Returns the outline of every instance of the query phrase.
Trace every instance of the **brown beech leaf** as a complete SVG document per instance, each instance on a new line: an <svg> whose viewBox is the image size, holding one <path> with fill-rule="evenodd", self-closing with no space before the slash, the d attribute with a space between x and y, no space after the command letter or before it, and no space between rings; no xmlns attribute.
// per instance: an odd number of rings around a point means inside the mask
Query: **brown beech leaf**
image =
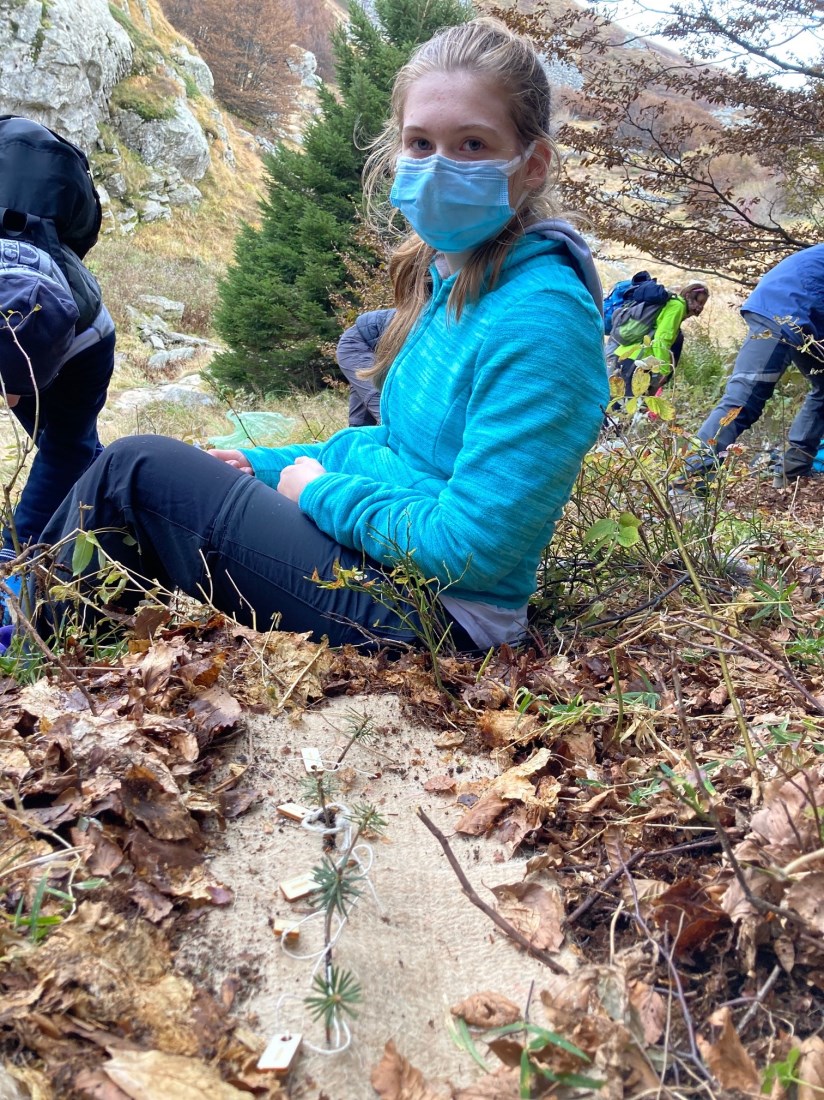
<svg viewBox="0 0 824 1100"><path fill-rule="evenodd" d="M653 987L640 980L631 981L628 989L630 1005L637 1017L644 1042L649 1045L655 1044L664 1032L667 1012L666 1003L661 995L656 992Z"/></svg>
<svg viewBox="0 0 824 1100"><path fill-rule="evenodd" d="M524 714L514 711L486 711L478 718L478 728L487 743L493 747L508 745L518 742L527 742L537 734L539 726L538 716Z"/></svg>
<svg viewBox="0 0 824 1100"><path fill-rule="evenodd" d="M760 1076L751 1058L744 1048L735 1030L730 1009L726 1007L717 1010L709 1017L709 1023L719 1030L718 1038L713 1042L698 1035L697 1042L702 1056L708 1068L724 1089L732 1089L759 1094L761 1082Z"/></svg>
<svg viewBox="0 0 824 1100"><path fill-rule="evenodd" d="M459 819L455 826L455 831L464 834L478 836L486 833L509 805L507 801L488 791Z"/></svg>
<svg viewBox="0 0 824 1100"><path fill-rule="evenodd" d="M551 753L548 748L540 748L528 760L509 769L493 781L490 789L500 798L512 800L516 799L528 802L535 799L535 785L532 781L532 777L537 775L550 763Z"/></svg>
<svg viewBox="0 0 824 1100"><path fill-rule="evenodd" d="M128 813L127 821L135 819L143 824L150 833L159 839L168 840L192 839L201 833L197 823L182 803L179 791L171 776L160 773L151 762L148 766L134 765L127 770L121 782L120 797L124 810Z"/></svg>
<svg viewBox="0 0 824 1100"><path fill-rule="evenodd" d="M86 866L91 874L97 876L109 876L120 866L124 859L124 854L120 847L106 836L102 827L96 823L90 823L88 828L84 832L77 828L72 828L70 832L72 843L81 849Z"/></svg>
<svg viewBox="0 0 824 1100"><path fill-rule="evenodd" d="M221 792L217 798L222 816L229 819L237 818L246 812L253 805L260 800L261 795L258 790L248 787L243 787Z"/></svg>
<svg viewBox="0 0 824 1100"><path fill-rule="evenodd" d="M236 1089L221 1078L217 1069L197 1059L150 1050L131 1051L119 1050L102 1068L111 1080L132 1100L202 1100L207 1096L212 1100L248 1100L249 1094Z"/></svg>
<svg viewBox="0 0 824 1100"><path fill-rule="evenodd" d="M425 790L429 792L446 793L455 791L457 782L455 777L445 774L441 774L428 779L423 785Z"/></svg>
<svg viewBox="0 0 824 1100"><path fill-rule="evenodd" d="M811 927L820 933L824 933L824 871L814 871L795 881L785 895L785 903L807 921Z"/></svg>
<svg viewBox="0 0 824 1100"><path fill-rule="evenodd" d="M522 803L516 803L500 824L496 832L496 839L502 844L508 846L511 852L515 851L526 836L541 825L541 815L534 808L528 807Z"/></svg>
<svg viewBox="0 0 824 1100"><path fill-rule="evenodd" d="M373 1068L370 1079L372 1087L382 1100L442 1100L441 1095L432 1090L421 1072L417 1069L402 1055L397 1050L393 1040L389 1040L386 1044L381 1062Z"/></svg>
<svg viewBox="0 0 824 1100"><path fill-rule="evenodd" d="M522 1018L521 1010L517 1005L500 994L493 992L481 992L472 995L452 1007L450 1011L454 1016L462 1018L469 1026L481 1028L495 1028L514 1023Z"/></svg>
<svg viewBox="0 0 824 1100"><path fill-rule="evenodd" d="M522 1094L519 1089L520 1075L520 1070L503 1067L493 1074L485 1076L465 1088L461 1088L453 1094L453 1100L517 1100Z"/></svg>
<svg viewBox="0 0 824 1100"><path fill-rule="evenodd" d="M187 715L198 732L208 742L215 734L233 728L240 719L242 711L239 701L222 688L212 687L204 691L190 704Z"/></svg>
<svg viewBox="0 0 824 1100"><path fill-rule="evenodd" d="M180 659L184 650L184 639L176 638L170 643L162 641L155 642L146 653L139 656L135 662L147 696L151 698L161 695L167 688L172 671L175 665Z"/></svg>
<svg viewBox="0 0 824 1100"><path fill-rule="evenodd" d="M154 605L147 604L138 608L134 616L133 629L134 638L140 640L151 640L156 631L170 620L171 614L167 608Z"/></svg>
<svg viewBox="0 0 824 1100"><path fill-rule="evenodd" d="M721 931L730 926L730 917L707 893L697 881L686 878L676 882L651 902L651 910L654 921L658 927L667 929L677 955L685 955L702 946Z"/></svg>
<svg viewBox="0 0 824 1100"><path fill-rule="evenodd" d="M819 1100L824 1092L824 1038L818 1035L811 1035L802 1042L799 1047L801 1055L796 1066L795 1074L799 1082L797 1087L796 1100Z"/></svg>
<svg viewBox="0 0 824 1100"><path fill-rule="evenodd" d="M504 884L491 888L498 901L498 912L529 940L532 946L540 950L557 950L563 944L564 936L561 926L565 916L563 902L559 890L549 890L536 883L520 882L512 884Z"/></svg>
<svg viewBox="0 0 824 1100"><path fill-rule="evenodd" d="M172 911L174 904L170 899L147 883L136 879L127 893L138 906L145 917L153 923L158 923Z"/></svg>
<svg viewBox="0 0 824 1100"><path fill-rule="evenodd" d="M206 688L213 686L217 680L225 663L225 655L220 653L210 653L205 656L189 662L181 664L178 670L180 677L191 684Z"/></svg>
<svg viewBox="0 0 824 1100"><path fill-rule="evenodd" d="M128 848L130 857L138 874L161 892L173 897L183 897L196 901L202 901L218 905L229 904L232 899L231 891L218 882L203 865L204 857L190 845L178 842L161 841L139 828L135 828L129 834Z"/></svg>
<svg viewBox="0 0 824 1100"><path fill-rule="evenodd" d="M763 806L751 818L751 835L764 844L773 863L784 866L799 856L820 847L818 812L824 807L824 765L807 770L803 784L796 779L776 779L766 786Z"/></svg>

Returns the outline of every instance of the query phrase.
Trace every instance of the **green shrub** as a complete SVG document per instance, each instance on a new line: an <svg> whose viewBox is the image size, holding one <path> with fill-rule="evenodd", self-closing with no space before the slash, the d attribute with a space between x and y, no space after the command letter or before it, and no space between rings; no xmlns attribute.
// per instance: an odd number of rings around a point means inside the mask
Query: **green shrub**
<svg viewBox="0 0 824 1100"><path fill-rule="evenodd" d="M113 91L111 98L112 105L123 110L132 111L145 121L167 120L174 117L176 100L179 94L177 84L165 77L140 75L126 78L117 85Z"/></svg>

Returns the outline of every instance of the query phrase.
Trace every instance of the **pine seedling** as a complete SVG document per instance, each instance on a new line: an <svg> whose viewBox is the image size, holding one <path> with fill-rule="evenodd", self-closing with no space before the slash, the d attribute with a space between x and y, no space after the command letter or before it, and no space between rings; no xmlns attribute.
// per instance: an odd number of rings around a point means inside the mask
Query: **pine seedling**
<svg viewBox="0 0 824 1100"><path fill-rule="evenodd" d="M305 998L305 1003L315 1021L323 1019L327 1034L339 1023L344 1013L355 1019L357 1015L354 1007L362 1000L361 986L350 971L331 966L328 972L316 974L313 983L314 992Z"/></svg>

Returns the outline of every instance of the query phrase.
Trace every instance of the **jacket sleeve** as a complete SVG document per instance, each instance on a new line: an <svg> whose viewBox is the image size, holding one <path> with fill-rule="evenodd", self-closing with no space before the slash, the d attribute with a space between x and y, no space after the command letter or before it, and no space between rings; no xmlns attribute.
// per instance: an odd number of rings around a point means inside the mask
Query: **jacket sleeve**
<svg viewBox="0 0 824 1100"><path fill-rule="evenodd" d="M362 325L356 324L345 331L338 341L336 352L337 360L342 372L353 389L376 422L380 422L380 393L371 380L360 378L357 372L370 368L374 362L374 352L379 336L370 344L368 329L365 337Z"/></svg>
<svg viewBox="0 0 824 1100"><path fill-rule="evenodd" d="M480 593L494 591L496 581L508 575L522 558L525 550L557 519L570 492L585 453L596 438L608 397L601 321L594 306L573 295L541 291L524 300L521 308L497 324L480 350L461 446L449 479L436 492L377 481L365 474L329 473L308 484L300 496L300 507L331 537L387 564L398 560L399 553L412 552L422 571L446 583L460 579L462 588ZM574 352L570 350L568 331L580 333Z"/></svg>
<svg viewBox="0 0 824 1100"><path fill-rule="evenodd" d="M671 365L670 350L686 317L687 311L686 302L680 296L676 296L666 303L658 316L653 337L651 354L666 364Z"/></svg>

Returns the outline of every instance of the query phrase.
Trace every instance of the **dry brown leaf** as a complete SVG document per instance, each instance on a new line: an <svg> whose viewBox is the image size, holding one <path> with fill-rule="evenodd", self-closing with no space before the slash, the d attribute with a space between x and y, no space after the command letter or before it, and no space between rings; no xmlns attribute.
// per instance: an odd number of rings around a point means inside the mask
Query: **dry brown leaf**
<svg viewBox="0 0 824 1100"><path fill-rule="evenodd" d="M463 814L455 826L455 831L464 834L478 836L486 833L510 804L490 791L481 797L476 804Z"/></svg>
<svg viewBox="0 0 824 1100"><path fill-rule="evenodd" d="M167 688L175 664L180 660L185 648L185 641L181 638L174 638L169 642L157 641L144 653L124 660L124 668L130 664L134 665L139 673L146 695L151 698L162 694Z"/></svg>
<svg viewBox="0 0 824 1100"><path fill-rule="evenodd" d="M787 892L785 899L786 904L793 909L803 918L819 933L824 933L824 871L814 871L795 881Z"/></svg>
<svg viewBox="0 0 824 1100"><path fill-rule="evenodd" d="M710 1016L709 1023L719 1030L718 1038L713 1042L698 1035L697 1042L702 1056L708 1068L723 1088L758 1094L760 1090L761 1079L753 1061L742 1045L734 1027L731 1010L726 1007L718 1010Z"/></svg>
<svg viewBox="0 0 824 1100"><path fill-rule="evenodd" d="M453 1100L517 1100L521 1094L519 1090L520 1071L502 1067L496 1073L482 1077L474 1083L453 1093Z"/></svg>
<svg viewBox="0 0 824 1100"><path fill-rule="evenodd" d="M133 631L135 640L151 640L155 632L170 620L171 614L167 608L158 606L146 604L138 608L134 616Z"/></svg>
<svg viewBox="0 0 824 1100"><path fill-rule="evenodd" d="M373 1068L370 1079L372 1087L382 1100L442 1100L442 1096L434 1091L426 1081L422 1073L397 1051L393 1040L389 1040L386 1044L381 1062Z"/></svg>
<svg viewBox="0 0 824 1100"><path fill-rule="evenodd" d="M629 999L632 1010L636 1013L640 1026L640 1030L645 1043L649 1045L656 1043L663 1033L667 1014L666 1002L650 985L640 980L629 983Z"/></svg>
<svg viewBox="0 0 824 1100"><path fill-rule="evenodd" d="M526 836L541 825L542 814L534 807L529 807L522 803L516 803L500 824L496 832L496 840L503 845L507 846L512 854L517 849Z"/></svg>
<svg viewBox="0 0 824 1100"><path fill-rule="evenodd" d="M446 793L455 791L457 782L455 777L445 774L430 777L423 785L425 790L429 792Z"/></svg>
<svg viewBox="0 0 824 1100"><path fill-rule="evenodd" d="M472 995L449 1009L453 1016L462 1018L469 1026L480 1028L495 1028L514 1023L522 1018L521 1009L514 1003L496 992L481 992Z"/></svg>
<svg viewBox="0 0 824 1100"><path fill-rule="evenodd" d="M651 909L655 924L661 928L667 928L676 955L684 955L701 947L730 924L730 917L720 906L716 904L701 885L693 879L686 878L676 882L652 902Z"/></svg>
<svg viewBox="0 0 824 1100"><path fill-rule="evenodd" d="M222 688L212 687L204 691L190 704L187 715L195 728L207 741L216 734L234 727L240 719L242 713L241 706L237 699Z"/></svg>
<svg viewBox="0 0 824 1100"><path fill-rule="evenodd" d="M537 883L520 882L512 884L504 884L491 888L498 901L498 912L529 940L536 949L553 951L559 949L565 939L561 926L565 916L563 902L559 888L547 889Z"/></svg>
<svg viewBox="0 0 824 1100"><path fill-rule="evenodd" d="M528 760L509 769L491 783L490 790L500 798L512 800L530 801L535 798L535 787L531 779L549 765L551 757L551 751L547 748L540 748Z"/></svg>
<svg viewBox="0 0 824 1100"><path fill-rule="evenodd" d="M134 819L142 823L151 834L161 840L177 840L192 839L200 834L199 827L182 802L178 787L168 770L160 767L156 761L146 758L144 762L135 764L127 770L121 781L120 798L129 823Z"/></svg>
<svg viewBox="0 0 824 1100"><path fill-rule="evenodd" d="M522 714L516 711L486 711L478 718L478 728L487 743L494 748L512 744L516 742L526 742L537 734L539 727L539 719L533 715Z"/></svg>
<svg viewBox="0 0 824 1100"><path fill-rule="evenodd" d="M766 786L763 807L751 816L751 835L768 850L770 861L783 867L797 857L820 847L820 838L818 830L818 814L824 806L824 764L818 768L809 768L803 778L777 779Z"/></svg>
<svg viewBox="0 0 824 1100"><path fill-rule="evenodd" d="M155 1051L122 1051L117 1052L102 1068L114 1083L122 1089L131 1100L202 1100L207 1096L212 1100L248 1100L249 1094L226 1083L215 1068L199 1060Z"/></svg>
<svg viewBox="0 0 824 1100"><path fill-rule="evenodd" d="M805 1039L799 1046L801 1056L796 1066L795 1074L799 1082L797 1087L796 1100L820 1100L824 1090L824 1039L816 1034Z"/></svg>
<svg viewBox="0 0 824 1100"><path fill-rule="evenodd" d="M204 857L189 844L161 840L152 836L139 827L129 832L128 845L129 855L139 875L160 891L173 897L181 897L217 905L229 904L233 898L231 890L216 880L210 871L203 864Z"/></svg>

